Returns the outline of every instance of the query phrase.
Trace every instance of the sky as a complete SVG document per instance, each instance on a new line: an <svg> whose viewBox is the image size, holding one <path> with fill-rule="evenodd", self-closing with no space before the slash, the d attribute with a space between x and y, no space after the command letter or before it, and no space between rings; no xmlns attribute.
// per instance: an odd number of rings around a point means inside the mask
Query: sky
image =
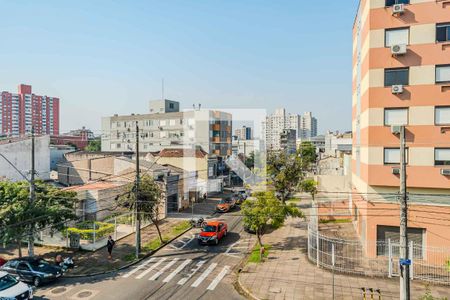
<svg viewBox="0 0 450 300"><path fill-rule="evenodd" d="M357 7L357 0L324 1L284 0L228 0L92 1L88 0L70 1L16 1L0 0L2 15L0 30L0 90L15 92L19 83L32 84L34 94L60 97L61 132L85 126L97 131L101 130L101 117L117 114L148 113L148 100L162 98L161 82L164 77L164 97L182 102L182 108L191 108L193 103L201 103L203 107L230 109L266 109L269 114L279 107L285 107L289 112L301 114L310 110L318 119L320 132L351 129L352 26Z"/></svg>

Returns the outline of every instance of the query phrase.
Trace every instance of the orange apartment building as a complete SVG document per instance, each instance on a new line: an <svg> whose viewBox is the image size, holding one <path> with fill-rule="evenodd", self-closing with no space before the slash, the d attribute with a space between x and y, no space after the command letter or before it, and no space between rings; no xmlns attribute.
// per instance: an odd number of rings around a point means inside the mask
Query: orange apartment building
<svg viewBox="0 0 450 300"><path fill-rule="evenodd" d="M407 184L409 195L408 236L418 247L450 247L450 0L361 0L353 28L353 84L352 107L353 146L352 169L352 193L350 203L355 227L367 254L371 256L384 255L385 248L380 249L375 246L375 241L399 240L400 213L397 195L400 184L399 168L400 158L400 143L398 135L392 133L392 125L406 125Z"/></svg>

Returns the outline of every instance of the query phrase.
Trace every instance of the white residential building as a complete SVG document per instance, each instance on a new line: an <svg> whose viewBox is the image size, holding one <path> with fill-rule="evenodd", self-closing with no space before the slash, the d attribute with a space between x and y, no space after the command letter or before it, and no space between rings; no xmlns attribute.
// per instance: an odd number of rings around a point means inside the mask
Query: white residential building
<svg viewBox="0 0 450 300"><path fill-rule="evenodd" d="M312 112L305 112L301 119L301 131L300 136L299 136L302 140L311 138L317 136L317 120L316 118L312 116Z"/></svg>
<svg viewBox="0 0 450 300"><path fill-rule="evenodd" d="M280 108L275 111L275 113L266 117L266 120L263 124L263 131L262 135L266 143L266 149L271 150L281 150L281 135L285 129L291 129L296 131L296 137L299 138L300 137L301 119L300 115L296 114L292 114L286 113L285 108Z"/></svg>
<svg viewBox="0 0 450 300"><path fill-rule="evenodd" d="M103 132L101 146L102 151L122 152L131 151L135 151L136 139L136 122L138 122L140 135L140 152L157 152L167 148L192 148L199 146L209 154L213 154L224 157L231 154L231 138L232 118L231 114L219 111L204 109L179 112L179 103L171 100L158 100L150 102L150 108L151 112L148 114L135 114L124 116L115 115L111 117L106 117L102 119L102 130Z"/></svg>

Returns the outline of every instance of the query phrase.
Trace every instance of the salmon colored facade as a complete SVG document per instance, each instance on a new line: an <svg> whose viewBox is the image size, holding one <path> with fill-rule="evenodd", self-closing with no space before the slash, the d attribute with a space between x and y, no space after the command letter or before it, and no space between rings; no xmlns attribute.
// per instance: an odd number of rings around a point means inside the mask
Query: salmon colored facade
<svg viewBox="0 0 450 300"><path fill-rule="evenodd" d="M423 247L450 247L450 177L445 170L450 170L450 79L450 1L430 0L391 1L383 0L361 0L353 28L352 126L353 130L352 182L353 190L349 203L355 227L368 255L373 256L378 255L374 242L384 236L386 230L399 227L400 214L397 196L400 184L400 177L396 172L399 167L399 137L391 132L391 125L404 125L406 129L407 159L407 182L409 197L408 228L416 229L416 242L420 241ZM400 13L394 13L392 2L402 4ZM406 52L396 53L394 46L406 47ZM404 92L398 93L392 87L400 84Z"/></svg>

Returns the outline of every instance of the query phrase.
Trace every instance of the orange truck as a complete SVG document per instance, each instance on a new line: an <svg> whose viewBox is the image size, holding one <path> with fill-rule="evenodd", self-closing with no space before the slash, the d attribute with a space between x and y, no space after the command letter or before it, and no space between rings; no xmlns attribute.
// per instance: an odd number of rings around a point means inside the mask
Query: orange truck
<svg viewBox="0 0 450 300"><path fill-rule="evenodd" d="M221 239L227 235L228 228L226 223L221 221L208 221L204 226L198 236L198 243L202 245L207 244L213 244L217 245Z"/></svg>

